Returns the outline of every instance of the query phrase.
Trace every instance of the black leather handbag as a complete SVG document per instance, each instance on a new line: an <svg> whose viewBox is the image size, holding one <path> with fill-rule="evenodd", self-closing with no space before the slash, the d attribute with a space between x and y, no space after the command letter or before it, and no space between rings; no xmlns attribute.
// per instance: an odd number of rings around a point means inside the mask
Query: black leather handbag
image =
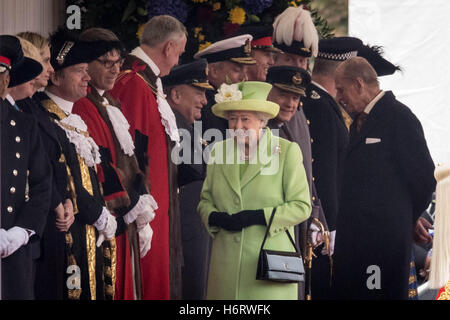
<svg viewBox="0 0 450 320"><path fill-rule="evenodd" d="M264 249L264 245L266 241L270 227L272 223L276 209L274 208L261 246L258 263L256 279L259 280L263 280L286 283L304 282L304 267L301 254L297 246L287 229L286 233L295 249L295 252L277 251Z"/></svg>

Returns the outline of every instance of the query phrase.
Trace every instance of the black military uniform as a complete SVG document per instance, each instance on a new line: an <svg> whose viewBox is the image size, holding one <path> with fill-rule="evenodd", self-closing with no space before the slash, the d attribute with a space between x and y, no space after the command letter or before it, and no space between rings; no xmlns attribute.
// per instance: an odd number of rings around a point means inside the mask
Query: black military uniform
<svg viewBox="0 0 450 320"><path fill-rule="evenodd" d="M43 232L50 202L51 174L50 167L38 130L36 122L29 116L15 110L11 105L0 98L1 154L1 228L7 231L14 227L24 228L29 237L28 242L8 256L1 259L2 280L1 285L2 299L34 299L33 287L34 281L34 259L39 253L35 248ZM0 55L2 59L2 66L10 72L10 88L28 81L39 75L43 68L39 63L31 59L24 57L20 43L16 37L8 36L0 36Z"/></svg>
<svg viewBox="0 0 450 320"><path fill-rule="evenodd" d="M178 180L183 256L182 279L182 300L200 300L205 299L211 241L210 237L201 220L197 210L201 191L206 172L206 168L203 157L203 149L207 144L202 138L202 133L196 121L194 127L181 113L171 106L176 118L177 126L180 130L181 146L190 146L190 157L184 157L183 149L180 153L180 159L187 159L178 165ZM207 63L205 59L200 60L173 68L168 76L161 78L166 92L170 92L171 88L183 84L206 89L205 94L214 93L214 89L207 81ZM216 117L213 119L224 120Z"/></svg>

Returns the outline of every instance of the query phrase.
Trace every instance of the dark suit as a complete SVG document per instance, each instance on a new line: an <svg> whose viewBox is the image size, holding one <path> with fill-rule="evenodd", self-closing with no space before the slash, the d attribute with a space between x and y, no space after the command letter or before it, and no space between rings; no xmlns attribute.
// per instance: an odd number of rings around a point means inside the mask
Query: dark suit
<svg viewBox="0 0 450 320"><path fill-rule="evenodd" d="M191 163L182 163L178 165L178 172L179 194L183 256L184 264L182 268L182 275L183 287L182 298L185 300L200 300L205 299L211 240L209 235L201 220L200 216L197 212L197 207L200 200L200 195L204 181L206 168L203 162L203 157L201 163L195 163L195 154L202 153L202 145L194 134L193 125L188 124L180 113L174 110L178 128L186 130L180 135L183 139L188 138L185 134L189 133L191 150ZM182 139L181 144L184 145Z"/></svg>
<svg viewBox="0 0 450 320"><path fill-rule="evenodd" d="M338 298L349 299L408 299L408 283L413 227L418 217L427 207L435 188L434 167L424 136L421 124L412 112L404 105L396 100L392 92L388 91L375 105L369 114L360 131L350 134L350 141L344 165L344 177L337 229L335 252L335 282ZM369 290L367 284L376 286L379 275L381 288ZM372 271L379 267L380 273Z"/></svg>
<svg viewBox="0 0 450 320"><path fill-rule="evenodd" d="M50 166L38 130L37 123L27 115L14 110L8 102L3 102L0 98L1 139L1 227L6 230L16 226L36 232L29 240L28 244L21 247L11 255L2 260L2 299L33 299L34 269L33 261L34 251L34 244L42 236L44 229L50 204L51 174Z"/></svg>

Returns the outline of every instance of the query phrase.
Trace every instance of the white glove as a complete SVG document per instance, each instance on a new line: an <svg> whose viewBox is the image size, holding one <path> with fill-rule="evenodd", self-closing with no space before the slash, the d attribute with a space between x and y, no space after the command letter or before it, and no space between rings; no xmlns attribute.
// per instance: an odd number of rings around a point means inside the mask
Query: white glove
<svg viewBox="0 0 450 320"><path fill-rule="evenodd" d="M322 255L327 255L332 256L334 252L335 238L336 234L336 230L332 230L334 231L331 231L329 236L330 238L329 249L329 253L324 246L321 252Z"/></svg>
<svg viewBox="0 0 450 320"><path fill-rule="evenodd" d="M6 234L7 241L9 242L2 254L2 258L8 257L10 255L20 248L22 246L27 244L29 239L28 233L25 229L18 227L13 227L7 231Z"/></svg>
<svg viewBox="0 0 450 320"><path fill-rule="evenodd" d="M5 229L1 229L0 227L0 257L4 257L3 256L6 251L8 244L9 246L9 241L7 236L7 232Z"/></svg>
<svg viewBox="0 0 450 320"><path fill-rule="evenodd" d="M139 202L141 202L140 211L139 215L137 216L136 221L137 229L139 230L145 227L155 218L155 212L158 208L158 206L156 202L152 196L148 194L141 196Z"/></svg>
<svg viewBox="0 0 450 320"><path fill-rule="evenodd" d="M145 211L149 211L148 216L140 219L141 224L150 222L154 217L154 213L152 212L158 208L156 202L151 195L146 194L140 196L138 201L134 207L124 216L124 220L126 224L130 224L136 220L138 216L144 214ZM145 222L144 218L150 221Z"/></svg>
<svg viewBox="0 0 450 320"><path fill-rule="evenodd" d="M314 248L318 246L323 243L322 234L320 231L321 229L313 222L312 221L309 228L311 232L311 242Z"/></svg>
<svg viewBox="0 0 450 320"><path fill-rule="evenodd" d="M117 223L115 217L109 213L109 211L105 208L104 207L102 215L100 217L94 225L97 229L99 232L99 236L97 242L97 247L100 247L104 240L110 240L114 238L117 227ZM104 219L104 218L106 214L106 222L102 223ZM98 224L103 224L101 225Z"/></svg>
<svg viewBox="0 0 450 320"><path fill-rule="evenodd" d="M151 242L153 234L153 231L148 223L143 227L143 228L138 230L139 242L140 253L140 257L143 258L151 248Z"/></svg>

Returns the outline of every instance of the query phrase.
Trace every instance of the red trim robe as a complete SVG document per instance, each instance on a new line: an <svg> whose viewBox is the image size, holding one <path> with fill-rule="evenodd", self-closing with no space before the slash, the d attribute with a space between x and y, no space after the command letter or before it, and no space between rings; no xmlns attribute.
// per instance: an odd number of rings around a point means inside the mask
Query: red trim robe
<svg viewBox="0 0 450 320"><path fill-rule="evenodd" d="M152 79L145 79L137 73L145 68L149 71L149 67L141 63L135 63L137 58L128 56L124 64L124 69L133 70L119 76L114 87L110 92L113 97L120 100L123 104L122 111L130 125L130 133L135 141L136 155L141 166L143 156L138 154L137 149L143 149L146 156L146 172L149 182L152 187L151 194L158 205L155 218L150 224L154 233L150 250L145 257L141 259L142 295L143 300L162 300L170 298L169 281L169 179L168 150L165 129L162 123L155 95L149 85L156 87L156 76ZM136 141L137 135L145 137ZM147 145L140 145L143 141L147 141Z"/></svg>
<svg viewBox="0 0 450 320"><path fill-rule="evenodd" d="M113 179L118 186L117 192L105 195L105 200L107 203L128 196L122 184L120 172L116 167L117 161L116 149L110 129L101 116L95 105L86 97L77 101L74 105L72 112L79 115L85 122L88 128L89 135L92 137L98 146L108 149L112 158L109 164L114 170L112 174L106 174L100 165L98 167L98 174L100 182L112 183ZM125 232L116 237L117 255L116 267L115 300L134 300L134 289L130 246L127 232ZM102 158L102 162L106 160Z"/></svg>

